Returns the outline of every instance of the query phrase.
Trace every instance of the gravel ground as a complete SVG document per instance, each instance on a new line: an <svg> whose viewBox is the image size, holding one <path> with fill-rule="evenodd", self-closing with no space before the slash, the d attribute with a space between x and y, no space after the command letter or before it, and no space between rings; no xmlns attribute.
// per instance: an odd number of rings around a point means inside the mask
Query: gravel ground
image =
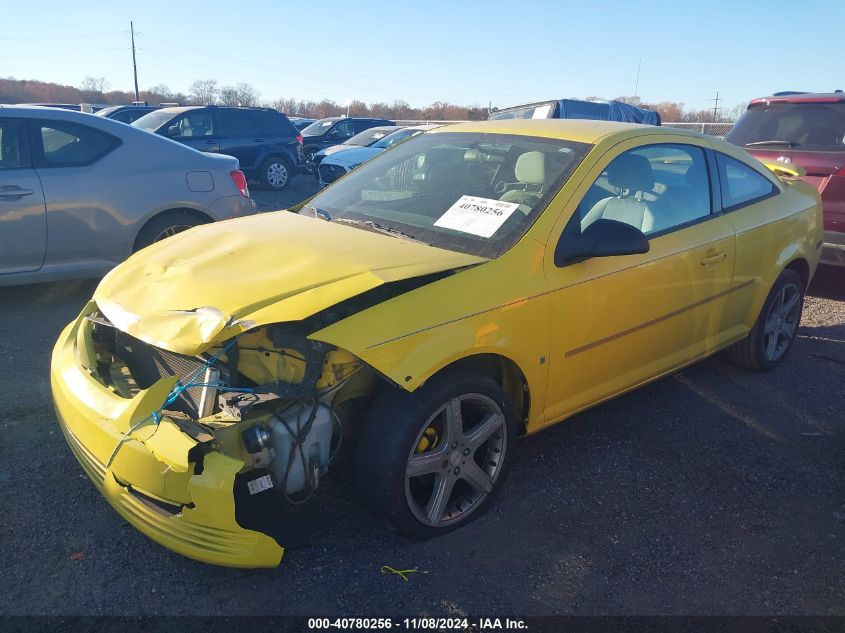
<svg viewBox="0 0 845 633"><path fill-rule="evenodd" d="M277 570L235 570L206 566L168 552L125 523L86 480L57 427L50 401L48 370L52 343L94 290L93 281L0 289L0 327L4 353L0 361L0 388L12 395L0 412L0 497L3 564L0 568L0 614L221 614L376 615L382 613L427 614L845 614L845 391L845 287L842 270L822 269L810 290L798 340L785 364L768 374L752 374L715 357L582 414L539 435L521 441L511 476L493 509L469 527L433 541L412 544L389 532L360 508L346 481L331 481L311 503L289 514L302 535ZM292 191L276 194L255 193L263 210L288 206L313 190L313 180L299 176ZM378 571L384 565L425 570L405 581Z"/></svg>

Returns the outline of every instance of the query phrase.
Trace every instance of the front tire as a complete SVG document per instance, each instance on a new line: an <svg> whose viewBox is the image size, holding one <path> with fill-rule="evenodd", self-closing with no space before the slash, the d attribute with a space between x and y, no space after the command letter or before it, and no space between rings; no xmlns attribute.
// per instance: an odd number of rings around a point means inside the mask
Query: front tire
<svg viewBox="0 0 845 633"><path fill-rule="evenodd" d="M308 147L303 150L302 158L303 162L303 168L305 172L310 175L316 175L317 171L316 165L314 161L315 154L320 151L320 147Z"/></svg>
<svg viewBox="0 0 845 633"><path fill-rule="evenodd" d="M804 300L804 285L800 276L792 270L785 270L777 279L766 300L755 324L747 337L726 350L726 354L732 362L756 371L767 371L774 368L784 359L791 348L800 323Z"/></svg>
<svg viewBox="0 0 845 633"><path fill-rule="evenodd" d="M285 190L289 186L293 176L293 172L289 164L285 159L278 157L270 157L261 164L260 178L263 186L274 191L280 191Z"/></svg>
<svg viewBox="0 0 845 633"><path fill-rule="evenodd" d="M371 408L357 448L356 472L359 491L369 506L379 515L406 536L416 539L427 539L449 532L475 519L487 510L505 482L516 440L517 419L512 403L499 384L488 377L450 370L434 378L412 394L396 389L380 394Z"/></svg>

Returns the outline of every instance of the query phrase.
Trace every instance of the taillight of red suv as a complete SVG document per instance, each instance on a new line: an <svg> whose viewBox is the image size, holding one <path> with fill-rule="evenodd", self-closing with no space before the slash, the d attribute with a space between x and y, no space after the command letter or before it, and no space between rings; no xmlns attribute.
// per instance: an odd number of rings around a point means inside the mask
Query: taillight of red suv
<svg viewBox="0 0 845 633"><path fill-rule="evenodd" d="M242 196L243 196L249 199L250 195L246 178L244 173L240 170L234 170L230 172L230 176L232 180L235 185L239 190Z"/></svg>

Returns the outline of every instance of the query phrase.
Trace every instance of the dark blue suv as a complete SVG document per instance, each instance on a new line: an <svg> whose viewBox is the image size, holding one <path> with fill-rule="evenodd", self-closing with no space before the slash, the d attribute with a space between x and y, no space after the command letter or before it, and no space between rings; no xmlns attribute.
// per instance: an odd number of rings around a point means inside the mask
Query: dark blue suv
<svg viewBox="0 0 845 633"><path fill-rule="evenodd" d="M302 150L302 170L310 174L315 173L314 155L321 150L331 146L340 144L359 133L376 126L392 126L397 125L392 121L376 118L338 117L328 117L316 121L302 130L303 143Z"/></svg>
<svg viewBox="0 0 845 633"><path fill-rule="evenodd" d="M169 138L204 152L222 153L233 156L239 160L241 169L248 178L258 179L265 187L275 190L285 190L299 169L302 137L286 116L271 108L234 107L222 106L190 106L159 109L138 119L131 125Z"/></svg>

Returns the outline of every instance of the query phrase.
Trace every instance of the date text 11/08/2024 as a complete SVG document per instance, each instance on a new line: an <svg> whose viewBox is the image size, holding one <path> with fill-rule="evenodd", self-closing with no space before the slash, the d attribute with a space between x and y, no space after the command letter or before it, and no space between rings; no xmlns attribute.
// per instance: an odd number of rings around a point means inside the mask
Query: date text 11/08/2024
<svg viewBox="0 0 845 633"><path fill-rule="evenodd" d="M499 618L450 618L420 617L396 619L390 618L359 618L309 618L308 623L309 630L329 630L333 629L346 630L429 630L482 631L505 630L522 630L528 628L523 619Z"/></svg>

